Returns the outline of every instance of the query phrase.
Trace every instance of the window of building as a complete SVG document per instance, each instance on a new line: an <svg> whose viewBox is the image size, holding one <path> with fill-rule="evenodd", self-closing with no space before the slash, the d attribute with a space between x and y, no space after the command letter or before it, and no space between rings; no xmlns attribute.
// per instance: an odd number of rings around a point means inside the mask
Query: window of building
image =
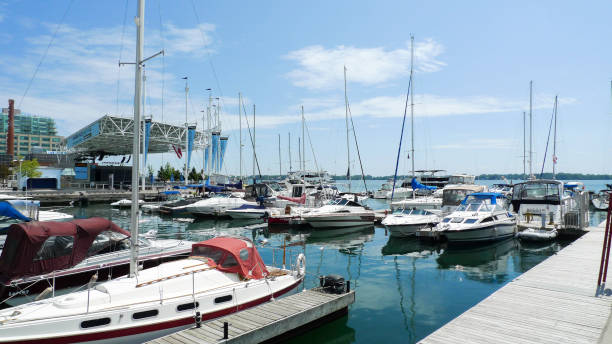
<svg viewBox="0 0 612 344"><path fill-rule="evenodd" d="M30 140L33 141L40 141L40 137L31 137Z"/></svg>
<svg viewBox="0 0 612 344"><path fill-rule="evenodd" d="M50 147L50 144L43 144L40 146L45 147Z"/></svg>
<svg viewBox="0 0 612 344"><path fill-rule="evenodd" d="M22 146L26 146L26 147L30 144L27 142L20 142L19 145Z"/></svg>
<svg viewBox="0 0 612 344"><path fill-rule="evenodd" d="M49 142L50 140L50 138L46 138L44 137L43 136L42 141Z"/></svg>
<svg viewBox="0 0 612 344"><path fill-rule="evenodd" d="M27 140L30 138L27 136L20 136L20 138L19 136L20 140Z"/></svg>
<svg viewBox="0 0 612 344"><path fill-rule="evenodd" d="M52 138L52 142L60 142L60 138Z"/></svg>

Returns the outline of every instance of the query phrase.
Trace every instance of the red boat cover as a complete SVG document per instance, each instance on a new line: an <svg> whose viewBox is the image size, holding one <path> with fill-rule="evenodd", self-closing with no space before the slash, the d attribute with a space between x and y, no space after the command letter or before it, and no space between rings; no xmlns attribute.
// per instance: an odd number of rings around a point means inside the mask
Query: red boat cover
<svg viewBox="0 0 612 344"><path fill-rule="evenodd" d="M231 273L237 273L244 278L249 279L260 279L269 274L264 263L258 252L251 241L245 238L225 237L217 237L212 239L193 244L192 249L192 256L202 256L209 259L209 265L214 266L221 271Z"/></svg>
<svg viewBox="0 0 612 344"><path fill-rule="evenodd" d="M288 197L279 195L278 198L301 204L305 204L306 199L306 195L304 192L300 198L294 197Z"/></svg>
<svg viewBox="0 0 612 344"><path fill-rule="evenodd" d="M27 276L46 274L56 270L64 269L74 266L88 256L88 252L95 238L102 232L110 231L130 236L129 232L119 227L109 220L97 217L93 218L75 220L68 222L30 222L11 225L8 230L6 242L0 258L0 279L4 282Z"/></svg>

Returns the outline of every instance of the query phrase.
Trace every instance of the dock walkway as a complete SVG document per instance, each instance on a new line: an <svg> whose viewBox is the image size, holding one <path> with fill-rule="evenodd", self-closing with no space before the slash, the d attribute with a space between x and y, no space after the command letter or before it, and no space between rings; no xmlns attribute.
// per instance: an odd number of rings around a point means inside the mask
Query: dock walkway
<svg viewBox="0 0 612 344"><path fill-rule="evenodd" d="M597 280L600 263L604 227L589 227L589 232L571 244L515 279L479 303L422 340L422 344L456 343L602 343L612 339L607 337L610 331L607 327L612 309L612 291L607 287L603 293L597 293ZM608 272L608 285L612 285L612 271Z"/></svg>
<svg viewBox="0 0 612 344"><path fill-rule="evenodd" d="M347 314L349 304L353 303L355 299L354 291L342 294L328 294L318 290L305 290L299 293L251 308L211 321L202 323L200 328L195 327L165 336L148 343L155 344L200 343L215 344L219 342L237 344L280 340L280 338L301 333L303 330ZM228 338L224 340L224 323L228 323Z"/></svg>

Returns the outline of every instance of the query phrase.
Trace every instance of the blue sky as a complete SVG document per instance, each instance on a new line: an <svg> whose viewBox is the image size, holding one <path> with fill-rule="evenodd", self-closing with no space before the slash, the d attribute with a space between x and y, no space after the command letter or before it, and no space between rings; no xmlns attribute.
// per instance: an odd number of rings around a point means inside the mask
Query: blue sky
<svg viewBox="0 0 612 344"><path fill-rule="evenodd" d="M534 80L534 171L540 171L554 95L560 95L556 170L566 172L611 173L609 135L612 131L612 104L610 87L612 47L608 43L612 34L608 16L612 11L612 4L604 1L585 4L568 1L469 1L406 1L210 2L186 0L167 1L151 0L146 5L145 55L150 55L165 47L166 55L147 64L147 114L161 121L163 97L164 122L184 123L183 76L189 76L191 93L188 111L190 120L200 119L209 86L223 101L222 125L230 139L226 160L226 172L238 173L237 95L242 91L249 109L257 105L257 147L262 173L278 173L278 137L281 133L283 173L288 169L287 134L292 133L293 167L297 166L297 138L300 133L300 108L303 104L318 165L335 174L346 173L346 146L342 65L347 65L348 93L365 170L369 175L393 174L409 72L410 33L415 35L415 168L437 168L466 173L522 172L522 112L528 109L529 80ZM0 99L14 98L22 111L55 116L61 134L67 135L107 113L132 116L133 68L117 68L117 60L133 60L135 1L73 1L62 0L42 2L0 0ZM407 157L411 133L407 126L399 172L408 173L411 164ZM25 97L24 92L56 29L57 34ZM351 171L357 173L359 167L354 144L351 148ZM246 143L244 165L251 167L251 150ZM307 168L315 168L311 149L307 146ZM179 167L179 160L171 154L162 157ZM157 166L163 158L157 155L151 162ZM202 164L197 152L193 163ZM58 27L65 12L65 21Z"/></svg>

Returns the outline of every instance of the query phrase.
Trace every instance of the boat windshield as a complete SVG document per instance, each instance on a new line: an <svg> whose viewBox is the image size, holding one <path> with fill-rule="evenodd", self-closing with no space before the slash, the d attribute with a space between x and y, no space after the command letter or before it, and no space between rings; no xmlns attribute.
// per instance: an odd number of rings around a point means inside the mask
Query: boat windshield
<svg viewBox="0 0 612 344"><path fill-rule="evenodd" d="M473 191L458 189L455 189L451 190L444 190L443 193L443 204L446 205L459 205L468 193L472 193Z"/></svg>
<svg viewBox="0 0 612 344"><path fill-rule="evenodd" d="M200 256L209 258L212 260L217 264L219 264L220 259L223 257L224 251L220 249L215 247L205 246L197 246L193 248L192 256Z"/></svg>
<svg viewBox="0 0 612 344"><path fill-rule="evenodd" d="M559 185L555 183L528 183L526 184L522 184L516 185L513 194L513 200L540 200L559 201L560 197L559 192Z"/></svg>

